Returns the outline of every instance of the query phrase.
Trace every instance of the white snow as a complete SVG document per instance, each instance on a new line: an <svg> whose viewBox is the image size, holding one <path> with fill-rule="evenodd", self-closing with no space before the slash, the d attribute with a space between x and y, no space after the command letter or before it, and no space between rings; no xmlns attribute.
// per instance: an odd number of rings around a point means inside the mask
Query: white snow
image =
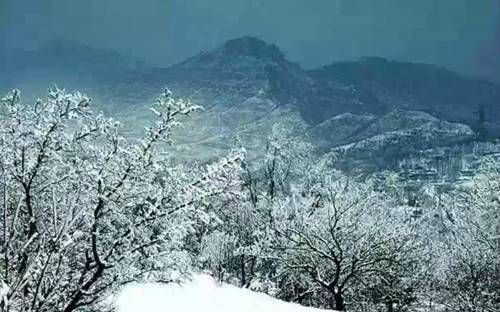
<svg viewBox="0 0 500 312"><path fill-rule="evenodd" d="M169 285L147 284L139 284L126 287L121 293L117 300L117 311L120 312L314 312L327 311L318 309L304 307L299 305L285 302L272 298L267 295L229 285L219 285L210 277L206 275L201 275L196 277L193 281L181 286L176 284Z"/></svg>

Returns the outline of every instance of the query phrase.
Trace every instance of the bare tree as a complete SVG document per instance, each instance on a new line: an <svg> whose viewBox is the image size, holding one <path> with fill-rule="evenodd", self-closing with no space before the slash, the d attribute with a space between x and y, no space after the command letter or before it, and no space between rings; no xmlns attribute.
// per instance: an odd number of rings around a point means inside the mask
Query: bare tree
<svg viewBox="0 0 500 312"><path fill-rule="evenodd" d="M269 246L272 251L272 257L289 270L304 273L330 297L329 307L343 312L355 297L353 290L371 284L374 279L388 277L387 271L399 276L404 273L396 270L404 264L416 258L419 246L413 232L405 224L398 214L391 210L368 184L358 183L342 177L331 177L337 180L324 182L319 189L312 189L311 196L295 196L276 202L273 211L275 222L272 226ZM390 306L397 304L399 300L388 295L384 303Z"/></svg>
<svg viewBox="0 0 500 312"><path fill-rule="evenodd" d="M196 174L190 174L181 167L172 166L162 153L160 143L171 143L171 131L178 123L178 117L190 114L199 108L189 102L173 99L167 89L152 110L158 120L137 143L120 136L118 123L101 115L93 115L89 108L91 103L89 98L79 93L70 94L61 89L51 89L47 101L38 100L34 105L25 105L20 101L19 91L15 90L2 100L0 127L0 169L2 212L0 226L2 302L2 311L76 311L86 307L99 307L114 289L130 281L140 279L162 280L168 278L169 268L185 269L188 264L182 261L180 247L183 238L203 212L202 208L206 199L225 192L237 179L237 167L242 154L236 154L204 169L195 170Z"/></svg>

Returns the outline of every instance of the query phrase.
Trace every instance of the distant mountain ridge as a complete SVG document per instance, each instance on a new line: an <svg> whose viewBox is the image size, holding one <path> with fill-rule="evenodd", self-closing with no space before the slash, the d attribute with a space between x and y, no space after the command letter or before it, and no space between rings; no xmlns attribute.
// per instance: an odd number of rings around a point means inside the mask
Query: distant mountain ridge
<svg viewBox="0 0 500 312"><path fill-rule="evenodd" d="M170 85L176 85L184 79L194 89L210 87L219 88L237 88L242 96L249 96L260 90L264 90L267 96L278 104L295 104L305 120L312 124L324 121L336 115L345 113L382 115L396 109L424 111L440 119L467 124L473 128L484 127L492 137L500 137L500 85L494 83L467 77L433 65L392 61L376 57L369 57L353 62L339 62L313 70L304 70L298 65L287 60L283 52L276 46L251 37L245 37L231 40L216 50L202 53L174 66L156 71L150 78L160 84L165 81ZM479 115L481 111L487 118L480 124Z"/></svg>
<svg viewBox="0 0 500 312"><path fill-rule="evenodd" d="M500 136L500 130L498 122L500 115L500 85L494 83L463 76L448 70L432 65L391 61L381 58L366 58L357 62L346 62L336 63L309 72L319 86L319 94L328 94L331 90L331 83L342 83L352 86L361 93L368 94L364 103L370 106L379 105L386 111L397 109L407 109L424 111L438 118L450 121L465 123L473 127L484 126L495 137ZM489 117L483 125L478 125L480 110ZM326 101L319 104L327 107L332 106L331 102Z"/></svg>
<svg viewBox="0 0 500 312"><path fill-rule="evenodd" d="M78 77L73 86L86 81L88 88L84 90L111 107L123 118L131 131L138 131L147 118L142 109L154 100L166 85L179 97L189 98L206 108L191 120L178 133L182 149L200 158L226 150L240 140L249 145L251 150L257 151L273 125L278 122L287 124L294 134L310 141L321 151L334 150L348 157L364 159L404 156L417 151L442 146L462 144L479 139L500 138L500 85L463 76L433 65L399 62L373 57L351 62L340 62L312 70L305 70L298 64L288 61L279 47L252 37L232 39L213 51L204 51L178 64L164 68L153 67L115 53L74 45L57 45L27 54L20 54L12 64L23 64L28 73L42 69L57 77ZM30 80L29 73L20 78Z"/></svg>

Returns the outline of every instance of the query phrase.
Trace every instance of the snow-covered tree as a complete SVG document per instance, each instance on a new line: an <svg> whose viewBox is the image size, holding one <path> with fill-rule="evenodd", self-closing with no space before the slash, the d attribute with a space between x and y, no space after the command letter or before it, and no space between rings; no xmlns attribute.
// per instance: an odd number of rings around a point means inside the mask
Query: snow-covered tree
<svg viewBox="0 0 500 312"><path fill-rule="evenodd" d="M233 266L234 259L236 258L237 243L237 239L235 236L219 231L215 231L204 237L202 241L201 260L217 280L223 283L230 273Z"/></svg>
<svg viewBox="0 0 500 312"><path fill-rule="evenodd" d="M196 111L198 107L187 101L173 99L169 91L165 92L152 109L159 121L147 129L143 138L135 141L121 137L117 121L90 112L91 99L79 93L67 93L63 90L55 88L50 90L47 100L38 100L32 106L21 102L19 91L15 90L3 99L0 111L0 196L2 207L0 227L1 234L0 289L2 311L78 311L88 307L101 306L112 290L130 281L146 279L157 280L169 279L172 270L183 271L189 267L183 246L183 240L201 220L208 218L204 208L214 196L227 196L233 186L238 186L239 168L242 153L237 152L215 164L196 169L173 165L168 159L167 143L172 143L171 130L178 125L178 118Z"/></svg>
<svg viewBox="0 0 500 312"><path fill-rule="evenodd" d="M291 182L298 177L302 176L307 169L308 166L312 165L313 153L313 146L299 139L294 137L289 128L281 124L274 124L272 131L267 140L264 153L263 162L260 169L263 171L263 177L260 179L263 184L263 192L260 194L265 194L269 199L273 199L281 193L282 194L288 190Z"/></svg>
<svg viewBox="0 0 500 312"><path fill-rule="evenodd" d="M443 296L442 302L450 311L490 312L499 311L500 303L500 175L496 162L488 161L480 174L448 196L447 207L447 228L449 232L442 245L442 249L446 251L443 259L444 273L439 286Z"/></svg>
<svg viewBox="0 0 500 312"><path fill-rule="evenodd" d="M293 136L291 131L283 124L275 124L267 139L260 157L251 162L246 159L243 163L242 179L245 183L237 199L219 203L214 211L217 216L217 226L206 230L207 237L202 244L202 267L219 277L223 271L223 280L240 286L271 292L273 282L266 278L269 272L273 268L270 261L260 257L260 252L256 246L256 242L260 233L265 229L269 221L270 202L277 198L286 196L290 193L291 185L308 171L306 167L313 167L312 147L299 139ZM222 254L226 255L223 261L224 265L214 266L212 261L217 259L218 264ZM229 238L231 242L232 250L223 247ZM220 244L212 243L219 240Z"/></svg>
<svg viewBox="0 0 500 312"><path fill-rule="evenodd" d="M258 284L261 288L263 282L260 277L264 274L263 262L258 256L258 252L254 248L259 232L265 227L263 215L267 215L263 209L268 208L263 204L267 201L261 200L255 203L252 200L247 188L243 187L237 197L214 204L214 213L216 217L212 223L204 229L203 237L201 242L200 255L199 259L202 269L207 270L222 281L245 287L252 288Z"/></svg>
<svg viewBox="0 0 500 312"><path fill-rule="evenodd" d="M298 194L275 202L272 211L274 222L269 228L270 238L268 245L272 258L289 271L304 274L329 298L328 306L343 312L355 299L355 290L377 284L381 285L390 278L396 285L385 285L384 295L378 295L377 302L390 306L401 305L402 297L414 296L411 289L401 289L402 293L394 293L395 288L405 285L402 281L407 273L398 270L416 259L420 247L415 234L406 224L402 215L394 212L384 201L380 194L374 191L369 183L359 183L342 176L329 176L319 187L311 190L308 194Z"/></svg>

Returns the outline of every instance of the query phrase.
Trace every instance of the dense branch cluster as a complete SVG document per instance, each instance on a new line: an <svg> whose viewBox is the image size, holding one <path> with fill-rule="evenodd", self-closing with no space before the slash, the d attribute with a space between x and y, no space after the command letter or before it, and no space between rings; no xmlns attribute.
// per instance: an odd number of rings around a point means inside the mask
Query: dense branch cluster
<svg viewBox="0 0 500 312"><path fill-rule="evenodd" d="M0 167L2 212L1 233L2 256L0 261L3 288L2 309L6 311L74 311L86 306L99 306L110 292L127 282L144 279L163 280L168 278L173 269L181 271L187 264L181 242L198 220L203 219L207 200L238 184L237 171L242 155L237 153L211 166L190 170L171 165L163 155L159 143L171 141L171 129L176 126L178 117L193 113L198 107L188 102L173 99L167 90L152 109L158 120L137 144L120 136L118 123L101 115L94 115L90 110L90 99L79 93L67 93L63 90L52 89L46 101L39 100L32 106L22 104L18 91L14 91L3 99L0 129Z"/></svg>

